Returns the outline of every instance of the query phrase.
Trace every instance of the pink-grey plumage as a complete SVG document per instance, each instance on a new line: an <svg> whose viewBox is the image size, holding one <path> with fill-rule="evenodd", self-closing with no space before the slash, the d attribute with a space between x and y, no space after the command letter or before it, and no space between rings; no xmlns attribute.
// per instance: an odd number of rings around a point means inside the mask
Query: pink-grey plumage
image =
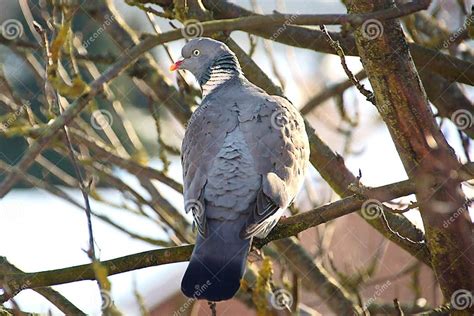
<svg viewBox="0 0 474 316"><path fill-rule="evenodd" d="M252 238L266 236L276 224L282 213L293 200L301 186L309 157L309 147L302 117L289 101L279 96L271 96L247 80L243 75L237 58L225 44L208 38L198 38L188 42L182 49L183 58L171 67L192 71L203 91L203 101L189 121L182 146L182 161L184 181L184 198L187 211L192 210L198 231L197 241L187 270L182 281L182 291L186 296L213 301L225 300L233 297L240 285L240 280L245 270L246 260Z"/></svg>

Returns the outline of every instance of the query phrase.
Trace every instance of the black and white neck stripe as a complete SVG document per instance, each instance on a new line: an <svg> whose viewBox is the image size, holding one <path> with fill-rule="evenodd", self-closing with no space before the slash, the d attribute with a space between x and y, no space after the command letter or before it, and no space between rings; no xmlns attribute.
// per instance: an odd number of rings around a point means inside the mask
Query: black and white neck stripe
<svg viewBox="0 0 474 316"><path fill-rule="evenodd" d="M242 76L242 73L239 62L234 54L228 53L218 58L214 62L199 79L199 83L203 91L203 98L209 94L215 89L224 83L233 78Z"/></svg>

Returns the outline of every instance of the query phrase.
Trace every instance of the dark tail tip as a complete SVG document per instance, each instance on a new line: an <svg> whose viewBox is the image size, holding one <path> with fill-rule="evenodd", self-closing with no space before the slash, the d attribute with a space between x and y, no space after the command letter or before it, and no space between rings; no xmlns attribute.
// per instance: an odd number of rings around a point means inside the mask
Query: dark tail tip
<svg viewBox="0 0 474 316"><path fill-rule="evenodd" d="M206 260L203 258L193 258L189 264L181 283L182 292L188 297L198 299L202 299L214 302L231 299L239 289L240 285L240 280L244 272L245 268L241 260L234 260L229 262L223 267L222 263L212 260Z"/></svg>

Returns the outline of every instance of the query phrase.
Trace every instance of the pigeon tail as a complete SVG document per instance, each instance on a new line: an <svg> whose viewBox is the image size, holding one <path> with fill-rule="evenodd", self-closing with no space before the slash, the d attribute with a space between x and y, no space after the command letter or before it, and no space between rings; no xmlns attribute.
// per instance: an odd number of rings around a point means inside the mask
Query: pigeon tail
<svg viewBox="0 0 474 316"><path fill-rule="evenodd" d="M182 291L187 297L211 301L213 302L231 299L239 289L240 285L240 281L245 271L247 255L249 250L251 239L240 239L239 232L242 226L240 220L227 220L223 221L208 219L207 225L207 234L203 238L199 233L196 243L190 262L182 280L181 287Z"/></svg>

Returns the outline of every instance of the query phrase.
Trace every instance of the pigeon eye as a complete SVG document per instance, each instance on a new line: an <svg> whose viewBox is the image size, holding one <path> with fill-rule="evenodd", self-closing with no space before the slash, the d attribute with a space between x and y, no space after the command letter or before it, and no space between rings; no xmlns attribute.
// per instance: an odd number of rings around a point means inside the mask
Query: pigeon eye
<svg viewBox="0 0 474 316"><path fill-rule="evenodd" d="M194 56L199 56L200 55L200 51L196 49L197 50L195 50L192 52Z"/></svg>

